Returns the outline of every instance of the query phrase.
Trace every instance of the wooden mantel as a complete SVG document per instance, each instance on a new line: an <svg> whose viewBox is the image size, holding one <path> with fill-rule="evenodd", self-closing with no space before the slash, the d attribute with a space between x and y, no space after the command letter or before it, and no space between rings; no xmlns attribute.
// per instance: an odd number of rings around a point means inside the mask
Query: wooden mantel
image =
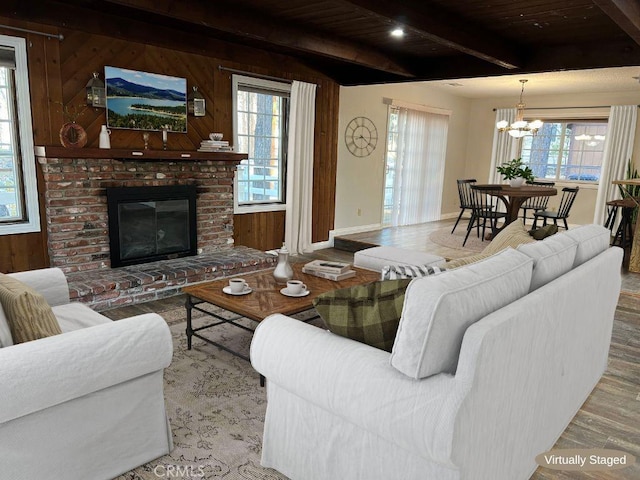
<svg viewBox="0 0 640 480"><path fill-rule="evenodd" d="M238 162L247 158L247 154L231 152L211 152L167 150L121 149L79 148L67 148L60 146L35 146L35 153L38 158L77 158L130 160L145 161L160 161L164 160L177 161L213 161Z"/></svg>

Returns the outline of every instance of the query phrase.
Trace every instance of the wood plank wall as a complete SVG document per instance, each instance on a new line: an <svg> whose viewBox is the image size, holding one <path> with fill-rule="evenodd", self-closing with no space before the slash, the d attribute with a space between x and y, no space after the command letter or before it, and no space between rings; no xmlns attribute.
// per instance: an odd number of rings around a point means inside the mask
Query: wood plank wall
<svg viewBox="0 0 640 480"><path fill-rule="evenodd" d="M187 134L168 133L168 148L172 150L195 150L210 132L222 132L226 138L232 139L231 73L219 70L218 65L291 80L298 80L317 84L313 203L313 242L326 241L334 224L339 84L288 57L245 48L237 49L230 45L228 49L216 50L216 57L75 30L63 29L0 17L1 24L65 35L63 41L0 28L0 34L26 37L29 44L28 55L35 145L59 145L58 131L64 122L62 106L77 107L84 104L84 88L94 70L104 79L104 66L108 65L187 78L188 89L195 84L206 99L206 117L189 117ZM12 272L49 266L46 243L46 229L42 197L43 189L40 183L42 233L0 236L0 272ZM284 237L284 212L234 215L234 240L236 244L265 250L280 247ZM76 121L87 130L88 146L98 146L100 126L106 122L104 109L87 108ZM113 148L143 148L142 131L113 129L110 142ZM160 132L151 132L150 149L162 149ZM39 181L43 177L38 167Z"/></svg>

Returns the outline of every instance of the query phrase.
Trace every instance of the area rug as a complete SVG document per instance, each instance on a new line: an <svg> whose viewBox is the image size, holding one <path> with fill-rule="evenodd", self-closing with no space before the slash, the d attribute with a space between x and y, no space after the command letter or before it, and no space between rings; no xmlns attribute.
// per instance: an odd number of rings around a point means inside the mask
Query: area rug
<svg viewBox="0 0 640 480"><path fill-rule="evenodd" d="M451 227L442 228L431 233L429 236L430 241L441 246L459 250L464 250L473 253L480 253L489 243L489 241L478 238L475 229L470 233L465 245L463 246L464 239L466 234L466 229L467 223L463 218L453 234L451 232Z"/></svg>
<svg viewBox="0 0 640 480"><path fill-rule="evenodd" d="M249 363L198 339L194 339L192 351L186 349L185 308L178 308L161 313L170 326L174 347L173 361L165 371L165 398L175 446L171 453L119 476L116 480L157 480L161 478L187 478L241 480L287 480L280 472L260 467L262 436L266 406L266 389L259 386L259 377ZM620 297L616 314L608 368L602 383L596 387L594 399L606 406L615 405L624 421L618 429L608 420L610 408L603 408L602 412L580 411L572 423L557 443L556 448L570 448L574 443L574 436L584 432L589 433L592 427L581 427L593 423L607 429L606 442L618 448L630 445L625 424L635 425L639 421L636 396L640 374L640 339L637 333L640 326L640 294L623 293ZM248 355L251 334L235 327L220 326L205 335L218 339ZM531 480L546 480L551 477L539 469ZM207 318L199 312L194 312L194 327ZM627 387L610 391L608 385L612 382ZM297 317L306 318L314 314L312 310ZM226 314L223 310L212 307L217 313ZM639 473L640 464L636 464L634 472ZM243 320L248 326L256 323ZM316 320L316 326L323 326Z"/></svg>
<svg viewBox="0 0 640 480"><path fill-rule="evenodd" d="M169 324L173 339L174 351L172 363L165 371L165 400L174 440L174 448L171 453L118 477L117 480L156 480L169 472L182 472L184 476L203 479L281 480L286 478L274 470L262 468L260 463L262 436L266 406L266 388L260 387L258 374L248 362L199 339L193 338L192 350L187 350L186 337L185 308L178 308L161 314ZM251 339L251 333L229 325L222 325L201 333L248 356ZM194 328L212 320L200 312L194 312ZM229 312L211 306L218 313L231 316ZM243 318L242 323L255 328L255 323ZM314 312L307 312L296 317L304 319Z"/></svg>

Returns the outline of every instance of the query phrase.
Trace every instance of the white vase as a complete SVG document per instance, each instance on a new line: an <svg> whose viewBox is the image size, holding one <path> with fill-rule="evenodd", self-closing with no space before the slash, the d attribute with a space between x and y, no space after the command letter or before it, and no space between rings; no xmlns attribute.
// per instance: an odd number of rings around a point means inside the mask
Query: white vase
<svg viewBox="0 0 640 480"><path fill-rule="evenodd" d="M106 125L102 125L101 127L101 131L99 137L99 148L105 149L109 149L110 147L110 138L109 136L111 132L108 130Z"/></svg>
<svg viewBox="0 0 640 480"><path fill-rule="evenodd" d="M509 183L511 187L520 187L524 184L525 180L525 179L521 177L517 177L509 180Z"/></svg>
<svg viewBox="0 0 640 480"><path fill-rule="evenodd" d="M284 243L282 247L278 252L278 262L275 269L273 273L276 282L281 284L285 284L293 278L293 271L291 266L289 263L289 253Z"/></svg>

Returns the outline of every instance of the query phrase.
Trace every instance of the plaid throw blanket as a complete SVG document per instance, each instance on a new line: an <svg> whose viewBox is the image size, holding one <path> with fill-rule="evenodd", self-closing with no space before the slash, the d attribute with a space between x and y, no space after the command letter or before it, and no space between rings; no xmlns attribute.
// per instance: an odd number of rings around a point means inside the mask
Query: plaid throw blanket
<svg viewBox="0 0 640 480"><path fill-rule="evenodd" d="M410 279L423 277L432 275L436 275L445 271L447 269L434 266L422 266L400 265L392 265L383 267L381 275L381 280Z"/></svg>

